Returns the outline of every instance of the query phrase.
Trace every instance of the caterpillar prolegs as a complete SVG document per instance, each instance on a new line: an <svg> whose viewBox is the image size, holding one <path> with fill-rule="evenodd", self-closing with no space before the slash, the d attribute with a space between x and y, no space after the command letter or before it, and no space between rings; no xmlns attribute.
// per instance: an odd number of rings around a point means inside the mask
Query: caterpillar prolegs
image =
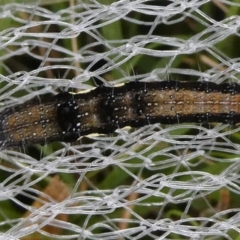
<svg viewBox="0 0 240 240"><path fill-rule="evenodd" d="M136 127L157 123L170 124L190 122L195 123L203 123L218 122L232 125L240 122L240 85L231 83L217 84L210 82L185 82L173 81L151 82L141 82L133 81L120 86L109 87L105 86L100 86L88 92L73 94L66 92L62 92L52 97L40 99L34 99L27 102L5 110L0 113L0 149L4 149L10 147L24 146L32 144L43 144L55 141L64 141L69 142L76 141L79 137L93 133L108 134L113 132L117 129L127 126Z"/></svg>

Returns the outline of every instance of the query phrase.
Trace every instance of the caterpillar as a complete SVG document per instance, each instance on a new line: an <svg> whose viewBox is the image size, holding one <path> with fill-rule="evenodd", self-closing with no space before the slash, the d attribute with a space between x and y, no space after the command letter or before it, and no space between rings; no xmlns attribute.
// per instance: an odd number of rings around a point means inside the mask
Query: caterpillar
<svg viewBox="0 0 240 240"><path fill-rule="evenodd" d="M62 92L54 96L31 100L23 104L3 110L0 114L0 149L5 149L11 147L19 147L34 144L44 144L56 141L72 142L77 140L79 137L94 133L107 134L114 132L116 129L128 126L137 128L146 125L157 123L170 124L190 122L195 123L203 123L218 122L232 125L240 122L240 85L233 83L216 84L211 82L186 82L172 81L150 82L141 82L133 81L120 86L110 87L102 85L90 91L77 94L73 94L66 92Z"/></svg>

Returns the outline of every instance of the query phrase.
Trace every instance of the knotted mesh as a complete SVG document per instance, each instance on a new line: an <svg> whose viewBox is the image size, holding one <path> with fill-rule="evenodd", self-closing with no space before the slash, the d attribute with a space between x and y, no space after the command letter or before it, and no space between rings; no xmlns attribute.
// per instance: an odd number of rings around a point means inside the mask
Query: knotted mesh
<svg viewBox="0 0 240 240"><path fill-rule="evenodd" d="M20 149L8 149L0 152L1 163L0 208L0 239L165 239L237 239L240 223L239 206L240 184L239 180L240 160L239 127L220 124L192 124L160 125L148 125L138 129L120 129L111 135L87 136L72 144L66 143L54 143L43 146L24 147ZM240 5L238 1L216 0L173 0L157 1L135 0L106 1L84 0L72 1L56 0L51 2L43 0L35 1L1 1L0 6L1 19L0 32L1 46L0 63L0 91L1 109L19 104L35 97L40 99L47 94L52 95L64 90L75 92L91 89L100 81L109 86L136 80L147 81L157 81L170 80L187 81L238 82L240 67L239 33L240 21L239 15Z"/></svg>

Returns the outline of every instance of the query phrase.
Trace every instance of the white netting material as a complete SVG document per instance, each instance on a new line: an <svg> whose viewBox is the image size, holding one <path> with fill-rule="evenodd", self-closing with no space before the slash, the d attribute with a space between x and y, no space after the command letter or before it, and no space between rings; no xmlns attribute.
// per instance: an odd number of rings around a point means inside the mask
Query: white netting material
<svg viewBox="0 0 240 240"><path fill-rule="evenodd" d="M93 137L89 140L72 144L62 143L57 148L41 149L42 153L40 160L24 151L5 150L0 152L1 162L0 168L5 177L0 184L0 225L0 239L19 239L36 232L44 239L220 239L234 239L240 231L240 204L234 200L240 196L240 158L239 129L220 124L205 126L190 124L163 126L158 124L137 129L125 130L117 130L115 134ZM237 1L217 0L188 0L160 1L131 0L111 1L78 1L67 2L57 1L55 8L38 1L27 1L23 4L11 3L0 5L0 16L2 23L12 20L6 29L1 25L0 40L1 86L0 93L1 107L8 107L46 93L56 93L61 89L79 90L93 88L89 80L97 76L107 84L112 85L133 80L158 81L168 78L204 80L220 83L224 81L239 81L240 59L229 55L220 45L228 40L231 45L231 37L239 38L240 17L236 15L239 11L229 11L240 7ZM57 174L67 186L69 193L66 198L59 201L48 194L38 184L51 181L53 174ZM170 27L185 23L193 28L189 35L171 32L161 35L161 28L175 30ZM24 65L23 69L13 68L18 58L24 55L36 60L38 64L35 68ZM163 62L152 69L137 69L137 60ZM43 204L39 207L26 204L18 200L17 195L22 193ZM31 213L26 216L19 214L11 215L10 210L15 211L10 200ZM207 9L217 9L224 14L222 19L215 20ZM107 62L92 72L91 67L103 58ZM195 58L198 53L198 68L191 67L191 57ZM60 232L48 232L43 226L55 226ZM121 21L124 37L120 38L119 25ZM103 73L110 73L111 82L104 78ZM60 214L66 216L65 220L55 218ZM179 67L178 61L185 62L185 66ZM57 71L64 73L59 77ZM113 31L106 31L114 26Z"/></svg>

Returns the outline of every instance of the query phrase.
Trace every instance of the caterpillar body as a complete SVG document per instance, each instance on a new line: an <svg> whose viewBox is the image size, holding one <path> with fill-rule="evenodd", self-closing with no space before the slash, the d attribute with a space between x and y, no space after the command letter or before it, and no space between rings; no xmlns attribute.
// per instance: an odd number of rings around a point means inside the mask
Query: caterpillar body
<svg viewBox="0 0 240 240"><path fill-rule="evenodd" d="M88 92L76 94L72 94L67 92L63 92L51 97L40 99L34 99L14 107L3 110L0 114L0 149L15 147L25 146L33 144L44 144L56 141L62 141L69 142L76 141L79 137L93 133L108 134L126 126L137 127L155 123L170 124L190 122L197 123L202 123L219 122L232 125L240 122L240 85L231 83L217 84L210 82L185 82L173 81L151 82L141 82L133 81L120 86L110 87L104 86L100 86Z"/></svg>

